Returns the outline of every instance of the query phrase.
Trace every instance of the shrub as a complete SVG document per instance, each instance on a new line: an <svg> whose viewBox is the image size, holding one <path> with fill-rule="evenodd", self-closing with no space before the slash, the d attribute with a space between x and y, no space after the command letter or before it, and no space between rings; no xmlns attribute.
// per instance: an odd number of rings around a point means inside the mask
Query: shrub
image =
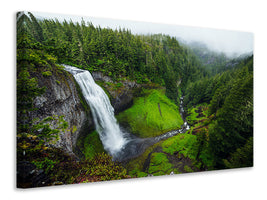
<svg viewBox="0 0 267 200"><path fill-rule="evenodd" d="M149 174L158 175L162 175L169 174L172 170L172 165L169 161L166 155L167 154L161 153L153 153L151 157L151 160L150 165L148 171Z"/></svg>
<svg viewBox="0 0 267 200"><path fill-rule="evenodd" d="M42 72L42 75L46 77L53 75L52 74L52 72L50 71L44 71L46 72Z"/></svg>

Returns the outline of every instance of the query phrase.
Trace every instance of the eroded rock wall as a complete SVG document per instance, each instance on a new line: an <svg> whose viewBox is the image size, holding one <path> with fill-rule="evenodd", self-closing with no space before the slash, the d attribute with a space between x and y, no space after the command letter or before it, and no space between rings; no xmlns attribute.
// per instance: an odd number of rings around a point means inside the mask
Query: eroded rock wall
<svg viewBox="0 0 267 200"><path fill-rule="evenodd" d="M36 75L38 78L39 86L41 87L46 86L46 92L41 96L36 98L34 102L35 106L38 109L32 114L36 118L43 119L49 116L57 115L60 116L64 115L64 120L67 121L69 126L65 132L60 132L60 138L53 146L61 148L69 152L73 152L78 138L80 133L85 131L91 127L93 127L93 120L90 113L90 108L85 102L81 93L78 85L75 81L72 75L64 71L59 72L54 72L52 76L46 77L41 76L43 75Z"/></svg>
<svg viewBox="0 0 267 200"><path fill-rule="evenodd" d="M103 73L101 72L92 72L92 75L95 81L100 81L104 83L105 85L105 89L107 90L111 97L111 103L114 109L116 114L132 106L133 102L134 94L140 87L141 89L141 85L136 83L135 81L125 80L124 80L119 83L123 84L119 88L115 89L109 86L107 83L110 83L117 84L111 80L113 79L108 76L103 75Z"/></svg>

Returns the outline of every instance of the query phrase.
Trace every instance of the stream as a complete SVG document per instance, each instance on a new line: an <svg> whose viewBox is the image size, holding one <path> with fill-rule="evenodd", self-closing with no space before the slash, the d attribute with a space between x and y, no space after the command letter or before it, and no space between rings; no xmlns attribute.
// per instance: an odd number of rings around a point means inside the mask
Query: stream
<svg viewBox="0 0 267 200"><path fill-rule="evenodd" d="M186 131L190 129L190 127L187 122L185 117L185 113L183 105L183 97L181 97L180 100L180 115L181 115L184 122L180 129L175 130L167 132L159 136L148 138L139 138L129 133L128 136L129 141L121 150L113 159L117 161L126 161L133 158L140 156L148 147L157 143L162 140L169 138L181 133L185 133Z"/></svg>

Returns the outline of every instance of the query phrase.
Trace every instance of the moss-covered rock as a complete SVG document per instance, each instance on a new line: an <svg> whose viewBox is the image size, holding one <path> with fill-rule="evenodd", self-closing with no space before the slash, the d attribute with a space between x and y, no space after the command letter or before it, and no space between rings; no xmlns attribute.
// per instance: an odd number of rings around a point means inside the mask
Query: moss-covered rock
<svg viewBox="0 0 267 200"><path fill-rule="evenodd" d="M160 135L168 131L180 128L183 123L183 121L179 113L179 108L169 99L164 95L164 90L158 90L152 89L154 90L143 90L143 95L134 99L134 103L132 107L126 110L118 115L117 116L118 121L123 125L129 128L131 133L138 135L140 137L151 137Z"/></svg>
<svg viewBox="0 0 267 200"><path fill-rule="evenodd" d="M166 140L162 143L162 148L164 152L172 155L178 152L186 157L188 157L191 159L195 159L197 154L197 148L196 150L197 142L197 136L185 133L184 134L180 134Z"/></svg>
<svg viewBox="0 0 267 200"><path fill-rule="evenodd" d="M77 144L77 145L79 148L85 159L90 159L94 158L95 155L99 153L103 153L104 151L104 149L98 134L96 131L94 131L88 134L82 135L84 136L79 137Z"/></svg>

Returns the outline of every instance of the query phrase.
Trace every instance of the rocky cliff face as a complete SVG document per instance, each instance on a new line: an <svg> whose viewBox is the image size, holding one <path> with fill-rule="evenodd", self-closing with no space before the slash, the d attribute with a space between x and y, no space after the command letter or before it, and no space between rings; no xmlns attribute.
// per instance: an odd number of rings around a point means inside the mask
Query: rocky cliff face
<svg viewBox="0 0 267 200"><path fill-rule="evenodd" d="M92 118L90 114L90 108L85 102L80 91L78 86L75 81L72 75L64 71L59 72L54 72L52 76L46 77L41 76L43 75L37 75L40 88L41 87L46 86L46 92L41 96L36 98L34 102L36 108L38 108L33 115L39 119L43 119L49 116L56 115L60 116L64 115L64 120L68 122L69 126L65 132L61 132L59 141L56 142L55 147L60 147L69 152L73 152L79 135L86 130L93 127L93 122Z"/></svg>
<svg viewBox="0 0 267 200"><path fill-rule="evenodd" d="M62 148L66 151L71 153L76 151L79 155L79 147L76 149L77 139L81 136L87 135L94 127L93 119L90 111L90 107L86 103L78 85L71 74L65 71L54 71L51 76L45 77L40 74L33 74L33 76L38 78L39 87L46 87L46 91L43 95L36 98L34 103L37 110L33 112L33 118L39 118L40 120L52 115L64 116L64 120L67 121L69 126L65 132L61 132L59 140L54 145L55 147ZM122 85L118 88L114 89L115 84L110 77L104 75L100 72L93 72L92 75L95 81L101 81L104 85L105 90L109 93L112 105L114 108L116 114L130 107L133 103L133 99L134 93L142 86L132 81L126 80L121 82ZM113 86L110 87L109 83L112 83Z"/></svg>
<svg viewBox="0 0 267 200"><path fill-rule="evenodd" d="M134 93L142 86L133 81L125 80L120 82L121 84L119 88L114 89L114 85L116 85L116 84L110 77L102 75L104 74L100 72L92 72L92 75L95 81L99 81L103 82L103 86L107 91L111 97L110 100L116 114L132 106L133 102Z"/></svg>

